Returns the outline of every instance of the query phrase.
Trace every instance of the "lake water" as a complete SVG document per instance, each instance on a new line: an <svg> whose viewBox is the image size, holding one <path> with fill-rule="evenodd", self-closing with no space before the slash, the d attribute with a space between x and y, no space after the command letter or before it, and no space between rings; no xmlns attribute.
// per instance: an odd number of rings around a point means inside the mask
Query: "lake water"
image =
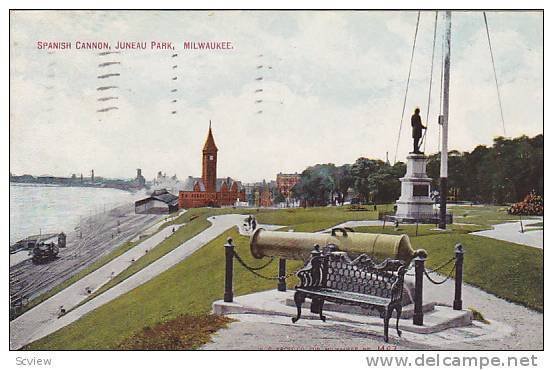
<svg viewBox="0 0 553 370"><path fill-rule="evenodd" d="M33 184L18 184L10 183L10 245L17 241L30 235L45 233L71 232L79 223L81 217L87 217L134 201L143 197L144 193L132 193L115 189L84 187L68 187Z"/></svg>

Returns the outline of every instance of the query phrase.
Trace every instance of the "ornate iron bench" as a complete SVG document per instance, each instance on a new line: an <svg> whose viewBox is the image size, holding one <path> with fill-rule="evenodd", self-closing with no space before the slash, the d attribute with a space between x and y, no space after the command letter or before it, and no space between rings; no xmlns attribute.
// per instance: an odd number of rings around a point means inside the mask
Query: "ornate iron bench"
<svg viewBox="0 0 553 370"><path fill-rule="evenodd" d="M311 299L311 312L318 314L323 323L327 319L323 314L323 305L325 301L358 306L364 308L377 310L384 321L384 333L385 341L388 342L388 333L389 321L395 309L397 314L396 327L397 332L400 337L401 333L398 327L402 309L402 301L404 277L406 267L404 261L388 259L377 265L371 258L364 254L351 261L344 252L321 253L319 247L315 246L310 259L302 269L296 273L301 283L295 287L294 301L297 307L297 317L292 318L293 323L300 319L302 305L307 297Z"/></svg>

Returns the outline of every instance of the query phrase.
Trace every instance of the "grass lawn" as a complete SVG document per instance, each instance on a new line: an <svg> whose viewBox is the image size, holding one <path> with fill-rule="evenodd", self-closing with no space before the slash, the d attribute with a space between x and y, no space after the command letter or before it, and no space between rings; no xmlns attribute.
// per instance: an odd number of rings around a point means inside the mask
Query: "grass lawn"
<svg viewBox="0 0 553 370"><path fill-rule="evenodd" d="M358 232L363 232L387 234L392 234L397 235L406 234L411 238L418 236L441 234L447 233L452 234L465 234L477 231L488 229L488 226L476 225L457 225L459 224L447 225L447 231L438 230L434 224L419 224L418 226L415 224L400 224L396 230L392 223L386 223L385 227L375 226L365 226L355 227L354 230Z"/></svg>
<svg viewBox="0 0 553 370"><path fill-rule="evenodd" d="M531 247L473 235L453 234L443 234L410 238L414 248L425 248L429 254L428 265L432 267L446 261L454 255L453 248L456 243L461 243L465 250L463 278L465 282L477 286L490 293L510 301L522 304L543 313L543 291L544 287L543 262L543 250Z"/></svg>

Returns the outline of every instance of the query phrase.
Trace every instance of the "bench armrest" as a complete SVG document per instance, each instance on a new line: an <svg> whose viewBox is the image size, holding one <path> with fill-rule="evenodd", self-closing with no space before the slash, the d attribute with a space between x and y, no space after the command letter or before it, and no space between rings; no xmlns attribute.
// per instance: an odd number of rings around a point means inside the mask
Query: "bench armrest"
<svg viewBox="0 0 553 370"><path fill-rule="evenodd" d="M323 269L324 257L319 256L315 256L310 259L303 268L299 270L296 274L301 284L295 286L297 288L319 288L323 286L323 279L324 273Z"/></svg>

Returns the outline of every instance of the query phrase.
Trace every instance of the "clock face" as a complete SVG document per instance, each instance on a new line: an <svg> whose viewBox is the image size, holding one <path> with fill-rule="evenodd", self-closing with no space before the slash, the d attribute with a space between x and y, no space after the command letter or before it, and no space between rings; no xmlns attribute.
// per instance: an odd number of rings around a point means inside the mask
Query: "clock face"
<svg viewBox="0 0 553 370"><path fill-rule="evenodd" d="M213 160L214 158L213 154L212 156L211 154L209 157L209 160Z"/></svg>

